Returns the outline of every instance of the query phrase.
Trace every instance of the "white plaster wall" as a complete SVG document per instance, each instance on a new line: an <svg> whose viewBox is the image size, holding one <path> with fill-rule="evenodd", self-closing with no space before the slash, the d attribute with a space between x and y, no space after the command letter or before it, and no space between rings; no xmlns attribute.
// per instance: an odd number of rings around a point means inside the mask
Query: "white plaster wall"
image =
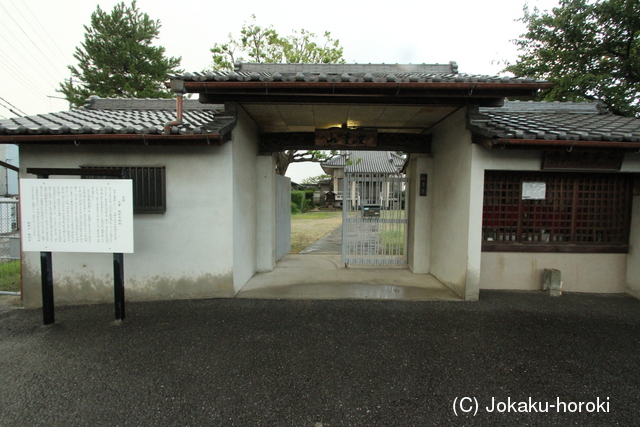
<svg viewBox="0 0 640 427"><path fill-rule="evenodd" d="M276 184L275 161L273 156L258 156L256 161L257 175L257 208L258 212L257 229L256 262L256 267L258 271L271 271L275 268L276 262L276 196Z"/></svg>
<svg viewBox="0 0 640 427"><path fill-rule="evenodd" d="M552 253L482 252L481 289L538 290L542 290L542 276L545 268L560 269L563 285L563 291L570 292L618 293L625 292L627 254L592 254L572 253L562 254Z"/></svg>
<svg viewBox="0 0 640 427"><path fill-rule="evenodd" d="M625 291L636 298L640 298L640 196L634 196L632 208L632 217L630 233L629 252L627 256L626 283Z"/></svg>
<svg viewBox="0 0 640 427"><path fill-rule="evenodd" d="M26 174L26 168L39 167L77 168L81 166L166 166L166 179L167 212L163 214L138 214L134 216L134 253L124 255L126 299L130 301L162 299L224 297L233 296L233 259L232 220L233 216L231 176L232 145L228 143L220 147L91 146L87 145L32 146L26 145L21 146L21 179L35 179L35 176ZM112 256L108 254L53 253L54 292L56 304L74 304L94 302L112 302L113 295ZM39 253L25 253L23 257L23 296L25 307L37 307L41 305Z"/></svg>
<svg viewBox="0 0 640 427"><path fill-rule="evenodd" d="M498 148L488 149L478 146L476 161L478 166L485 170L517 170L521 171L534 170L541 170L542 152L538 151L500 149Z"/></svg>
<svg viewBox="0 0 640 427"><path fill-rule="evenodd" d="M632 216L630 233L629 252L627 259L627 270L625 291L636 298L640 298L640 194L634 197L632 208ZM626 153L622 169L624 172L640 172L640 154L632 153Z"/></svg>
<svg viewBox="0 0 640 427"><path fill-rule="evenodd" d="M471 242L482 230L470 230L470 225L477 227L477 215L481 222L482 194L472 193L472 181L476 181L475 186L482 185L483 179L478 172L478 167L471 168L478 147L472 144L470 132L466 128L466 109L462 108L434 128L432 144L434 162L433 175L433 208L432 213L430 273L466 300L478 300L480 265L480 253L478 243ZM479 196L480 202L476 200Z"/></svg>
<svg viewBox="0 0 640 427"><path fill-rule="evenodd" d="M412 272L417 273L428 273L430 261L431 219L431 202L433 191L433 159L424 155L412 155L408 169L409 183L408 218L408 265ZM427 196L420 196L420 174L427 174Z"/></svg>
<svg viewBox="0 0 640 427"><path fill-rule="evenodd" d="M256 247L258 242L257 211L257 195L258 185L257 181L258 143L258 129L255 123L242 108L238 108L239 117L237 125L233 132L232 140L230 144L233 148L233 228L233 261L233 283L235 292L239 291L254 274L257 270L257 254ZM275 209L270 205L259 207L271 215Z"/></svg>

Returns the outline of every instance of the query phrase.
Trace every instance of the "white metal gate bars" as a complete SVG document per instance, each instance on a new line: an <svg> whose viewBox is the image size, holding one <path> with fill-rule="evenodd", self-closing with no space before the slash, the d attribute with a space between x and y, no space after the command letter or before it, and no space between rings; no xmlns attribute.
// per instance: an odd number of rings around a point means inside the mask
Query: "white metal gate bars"
<svg viewBox="0 0 640 427"><path fill-rule="evenodd" d="M407 225L406 208L406 194L408 182L407 178L401 174L392 175L365 173L347 173L344 180L343 193L343 233L342 260L344 264L385 265L406 265L407 261L406 234Z"/></svg>

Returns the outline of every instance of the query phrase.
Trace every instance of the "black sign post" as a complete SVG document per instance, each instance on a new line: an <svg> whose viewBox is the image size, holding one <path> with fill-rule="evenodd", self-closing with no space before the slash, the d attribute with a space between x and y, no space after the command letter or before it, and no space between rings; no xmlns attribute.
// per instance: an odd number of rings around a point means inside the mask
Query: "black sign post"
<svg viewBox="0 0 640 427"><path fill-rule="evenodd" d="M52 252L40 252L41 266L41 283L43 307L43 321L44 325L54 324L55 318L53 285L52 262ZM48 179L50 175L46 174L37 174L38 179Z"/></svg>
<svg viewBox="0 0 640 427"><path fill-rule="evenodd" d="M125 307L124 284L124 258L123 253L113 253L114 271L114 292L115 314L116 321L124 320L125 316Z"/></svg>
<svg viewBox="0 0 640 427"><path fill-rule="evenodd" d="M41 275L43 306L43 319L44 325L55 324L54 294L53 291L52 252L41 252ZM107 168L103 169L70 169L48 168L28 168L26 173L35 174L40 179L48 179L50 175L63 175L108 176L115 178L124 178L124 170ZM124 269L124 257L123 253L113 253L114 277L114 291L115 317L116 321L122 321L125 317Z"/></svg>

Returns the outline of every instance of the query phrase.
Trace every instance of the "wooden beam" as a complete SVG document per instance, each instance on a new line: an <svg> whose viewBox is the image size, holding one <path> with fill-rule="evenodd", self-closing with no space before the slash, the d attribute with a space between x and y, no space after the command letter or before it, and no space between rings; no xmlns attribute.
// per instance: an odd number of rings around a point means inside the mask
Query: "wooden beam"
<svg viewBox="0 0 640 427"><path fill-rule="evenodd" d="M423 134L389 133L378 133L376 139L376 145L359 145L356 147L347 143L336 143L330 146L316 145L316 132L291 132L289 133L276 133L262 134L260 138L259 147L259 152L264 155L287 150L330 150L351 149L377 151L385 150L396 151L401 151L409 153L431 153L431 135Z"/></svg>
<svg viewBox="0 0 640 427"><path fill-rule="evenodd" d="M564 150L562 151L545 151L542 163L542 170L580 170L603 171L620 171L621 169L624 157L624 152L619 151L609 152L596 152L574 151L568 152Z"/></svg>
<svg viewBox="0 0 640 427"><path fill-rule="evenodd" d="M486 148L491 149L494 147L493 140L490 138L474 133L472 133L472 143L476 144L481 145Z"/></svg>
<svg viewBox="0 0 640 427"><path fill-rule="evenodd" d="M42 176L58 175L73 176L108 176L121 177L123 173L122 169L106 168L85 168L87 169L79 168L27 168L27 173Z"/></svg>
<svg viewBox="0 0 640 427"><path fill-rule="evenodd" d="M573 140L555 140L533 139L493 139L493 144L501 147L512 148L521 147L531 149L559 150L566 149L572 150L577 149L623 150L632 151L636 151L640 150L640 142L610 141L595 141Z"/></svg>

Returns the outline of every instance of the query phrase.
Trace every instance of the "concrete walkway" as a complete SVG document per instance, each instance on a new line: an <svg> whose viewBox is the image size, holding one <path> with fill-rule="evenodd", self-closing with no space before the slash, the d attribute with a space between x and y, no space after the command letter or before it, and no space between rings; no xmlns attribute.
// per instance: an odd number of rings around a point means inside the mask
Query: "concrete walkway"
<svg viewBox="0 0 640 427"><path fill-rule="evenodd" d="M323 237L301 251L300 254L325 254L338 255L342 253L342 225L340 225Z"/></svg>
<svg viewBox="0 0 640 427"><path fill-rule="evenodd" d="M256 274L240 291L235 297L242 298L275 299L381 299L386 300L447 301L461 301L460 297L429 274L414 274L405 268L345 268L339 255L293 255L287 256L280 261L274 271Z"/></svg>
<svg viewBox="0 0 640 427"><path fill-rule="evenodd" d="M57 308L57 324L43 328L41 310L0 310L0 426L300 426L304 427L465 425L470 426L590 426L637 425L640 412L640 302L627 296L568 294L555 298L536 292L484 292L478 302L332 301L289 301L230 299L129 303L125 322L114 326L112 304ZM497 400L502 411L488 412Z"/></svg>
<svg viewBox="0 0 640 427"><path fill-rule="evenodd" d="M345 267L341 262L341 227L338 227L297 254L288 255L278 262L274 271L256 274L239 292L235 297L257 299L364 299L387 300L441 301L461 301L460 297L429 274L413 274L406 268L393 267L383 268L361 267Z"/></svg>

